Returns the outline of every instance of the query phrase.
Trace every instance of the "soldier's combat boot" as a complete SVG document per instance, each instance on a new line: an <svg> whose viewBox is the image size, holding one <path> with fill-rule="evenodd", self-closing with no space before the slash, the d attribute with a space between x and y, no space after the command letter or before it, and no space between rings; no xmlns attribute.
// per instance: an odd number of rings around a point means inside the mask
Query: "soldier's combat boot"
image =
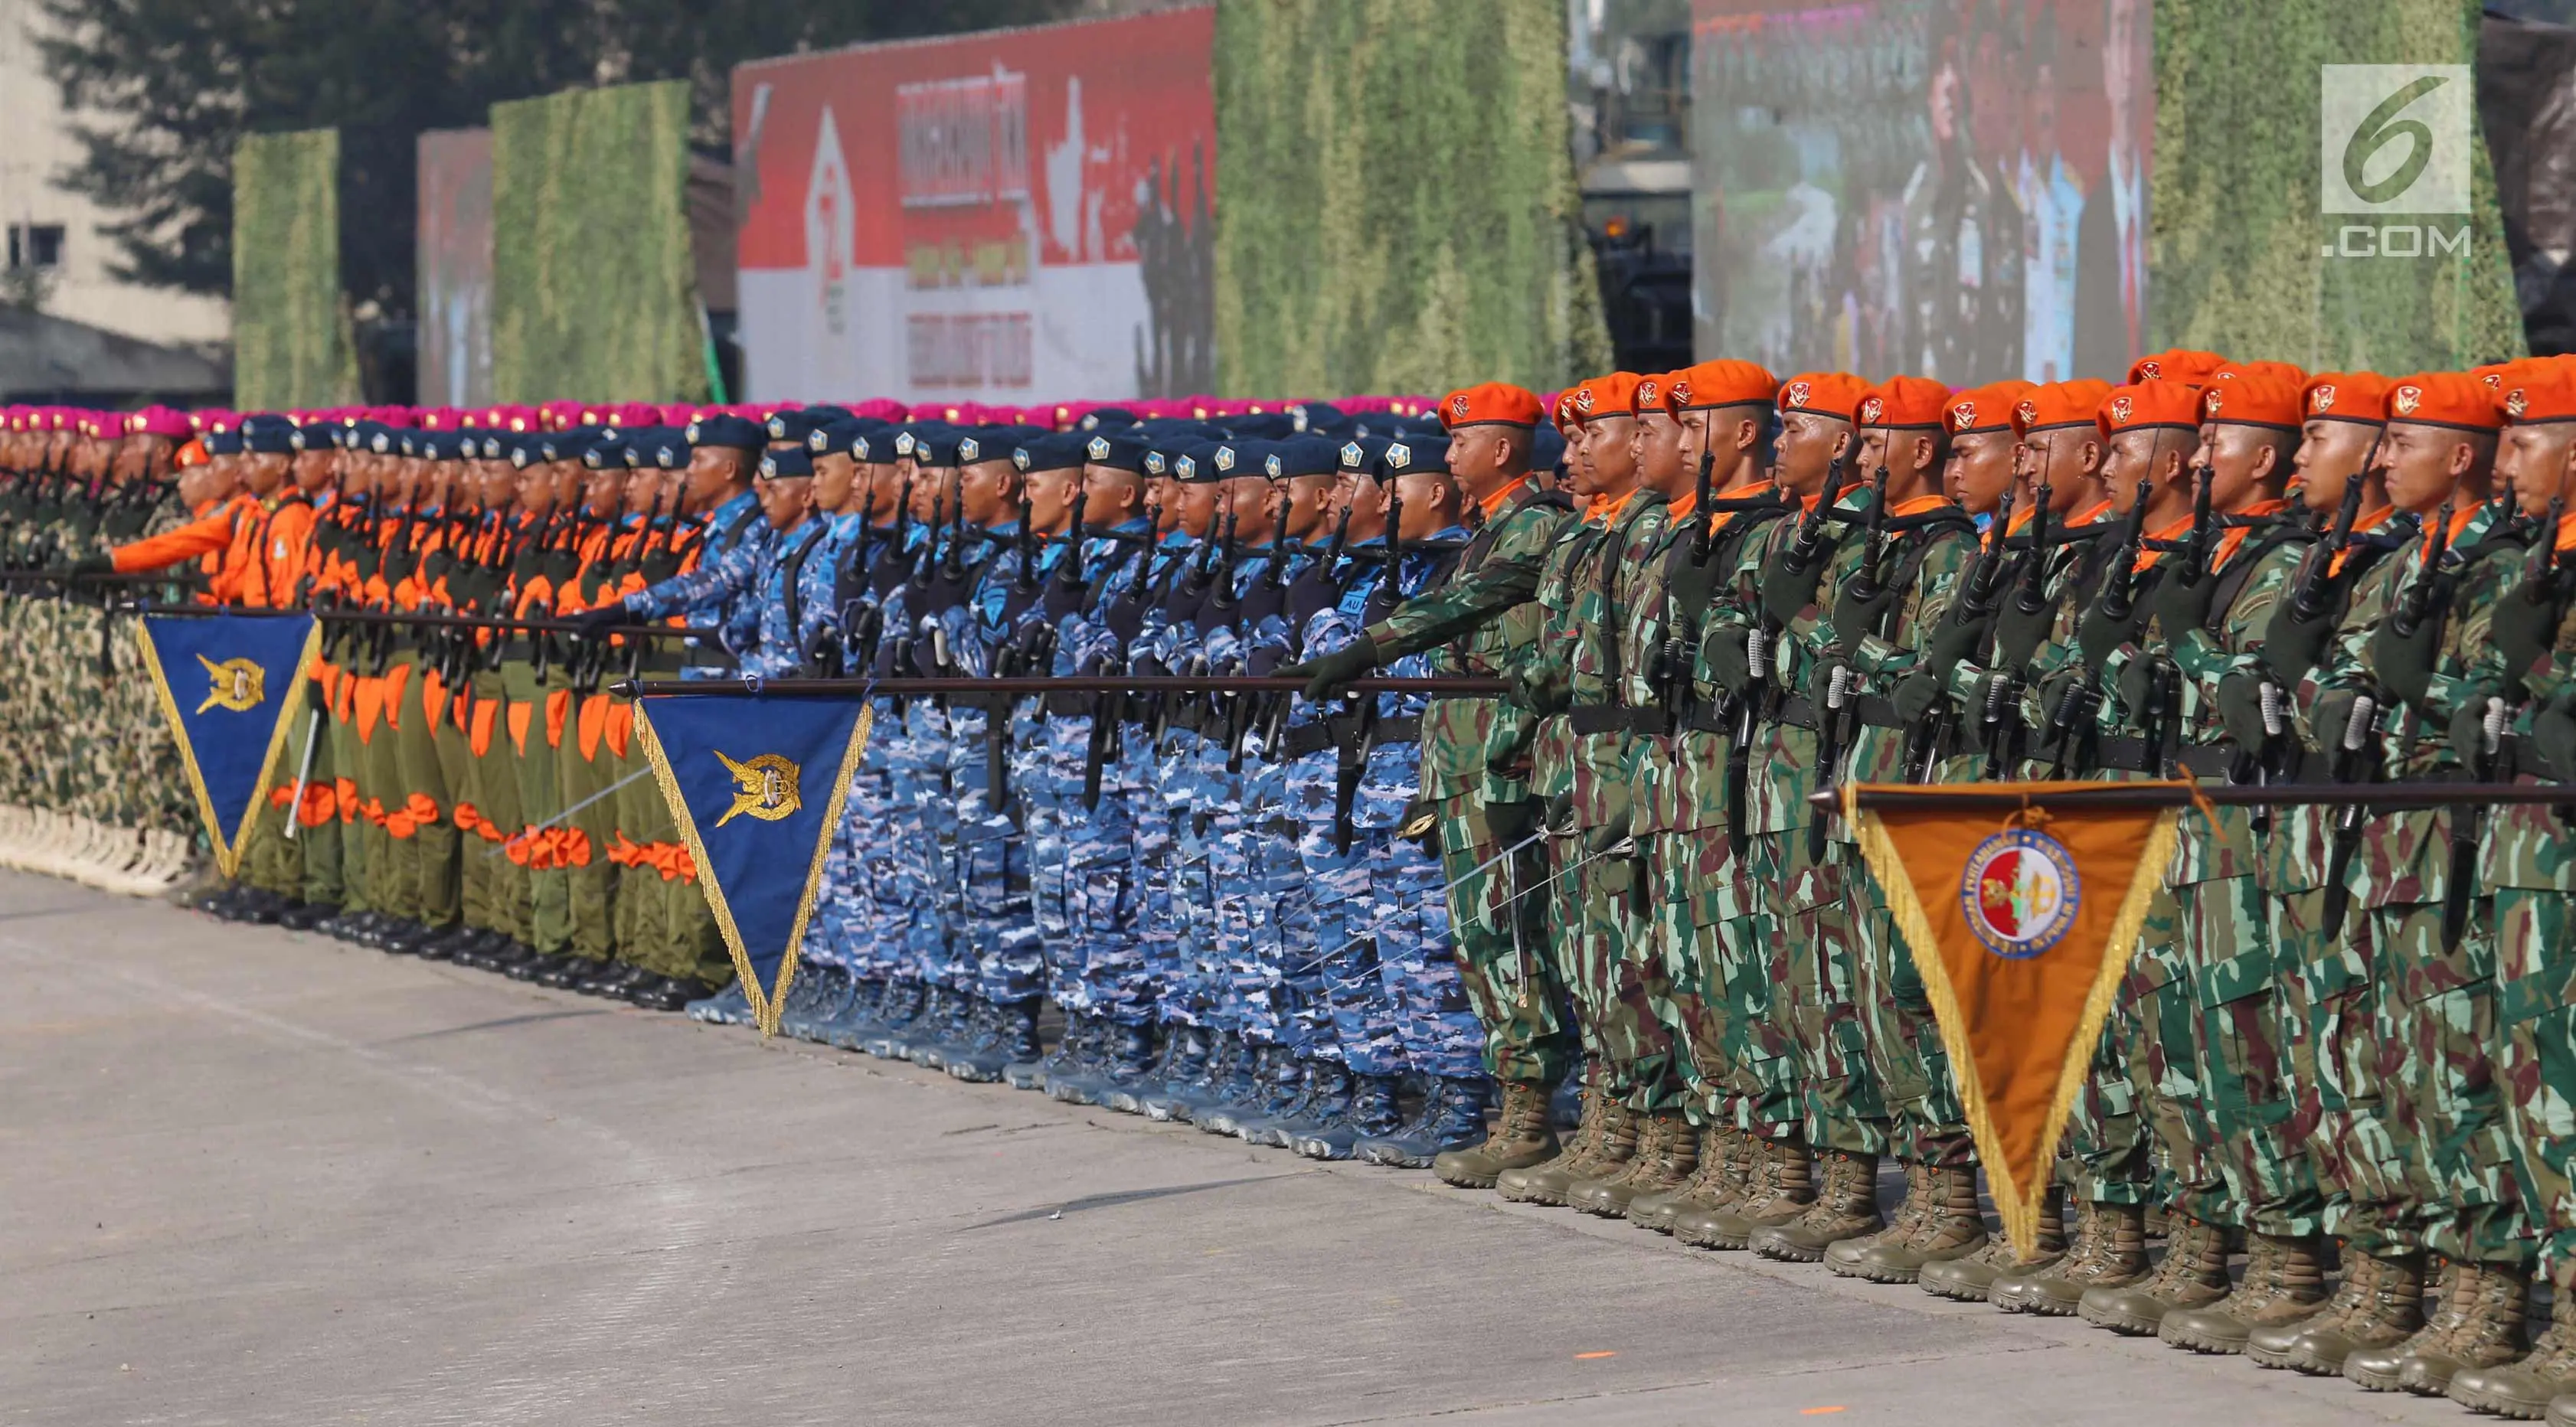
<svg viewBox="0 0 2576 1427"><path fill-rule="evenodd" d="M1818 1262L1833 1242L1875 1233L1885 1225L1876 1205L1875 1186L1878 1155L1828 1149L1820 1152L1823 1174L1815 1201L1795 1218L1756 1230L1748 1239L1748 1247L1763 1257L1792 1262Z"/></svg>
<svg viewBox="0 0 2576 1427"><path fill-rule="evenodd" d="M965 1053L988 1032L992 1007L981 996L951 989L947 997L947 1014L939 1020L933 1035L911 1046L907 1058L924 1069L942 1070L950 1058Z"/></svg>
<svg viewBox="0 0 2576 1427"><path fill-rule="evenodd" d="M1583 1130L1591 1131L1588 1141L1579 1129L1575 1151L1527 1169L1510 1171L1497 1178L1497 1190L1506 1200L1562 1206L1574 1182L1606 1175L1633 1158L1641 1129L1640 1117L1603 1092L1595 1096Z"/></svg>
<svg viewBox="0 0 2576 1427"><path fill-rule="evenodd" d="M2545 1419L2550 1427L2576 1427L2576 1393L2569 1393L2553 1399L2548 1406Z"/></svg>
<svg viewBox="0 0 2576 1427"><path fill-rule="evenodd" d="M1483 1135L1490 1081L1481 1074L1463 1077L1441 1077L1432 1081L1420 1115L1393 1135L1364 1137L1354 1146L1357 1157L1366 1162L1395 1168L1420 1169L1429 1167L1440 1153L1476 1142Z"/></svg>
<svg viewBox="0 0 2576 1427"><path fill-rule="evenodd" d="M2227 1293L2229 1287L2227 1237L2224 1227L2169 1210L2166 1256L2150 1275L2129 1287L2098 1286L2085 1290L2078 1302L2078 1313L2089 1323L2126 1335L2145 1335L2157 1332L2164 1317L2172 1311L2209 1306Z"/></svg>
<svg viewBox="0 0 2576 1427"><path fill-rule="evenodd" d="M1204 1088L1213 1061L1224 1045L1220 1038L1200 1027L1167 1024L1162 1051L1148 1074L1139 1083L1106 1085L1100 1103L1118 1112L1145 1115L1147 1100L1172 1095L1194 1086Z"/></svg>
<svg viewBox="0 0 2576 1427"><path fill-rule="evenodd" d="M2454 1310L2438 1331L2432 1324L2394 1349L2357 1351L2346 1359L2344 1377L2373 1392L2398 1389L2425 1396L2443 1396L2454 1374L2468 1368L2503 1366L2526 1353L2525 1321L2530 1286L2527 1274L2515 1267L2461 1262L2455 1268L2448 1304Z"/></svg>
<svg viewBox="0 0 2576 1427"><path fill-rule="evenodd" d="M1673 1220L1686 1207L1712 1207L1732 1176L1741 1173L1741 1163L1726 1127L1712 1125L1690 1129L1696 1140L1695 1166L1689 1178L1668 1189L1640 1194L1630 1200L1624 1217L1637 1227L1670 1234Z"/></svg>
<svg viewBox="0 0 2576 1427"><path fill-rule="evenodd" d="M1316 1128L1292 1137L1290 1149L1301 1156L1329 1161L1354 1159L1360 1142L1395 1133L1403 1124L1397 1101L1398 1080L1395 1076L1351 1076L1349 1093L1337 1115Z"/></svg>
<svg viewBox="0 0 2576 1427"><path fill-rule="evenodd" d="M1021 1090L1043 1090L1049 1075L1070 1072L1087 1061L1094 1038L1094 1018L1083 1012L1067 1010L1059 1039L1053 1047L1031 1058L1012 1062L1003 1068L1001 1078L1004 1083Z"/></svg>
<svg viewBox="0 0 2576 1427"><path fill-rule="evenodd" d="M2208 1307L2167 1313L2159 1328L2159 1336L2170 1345L2206 1353L2234 1354L2243 1352L2255 1328L2301 1322L2317 1313L2326 1302L2322 1235L2278 1236L2256 1233L2250 1246L2246 1270L2236 1289Z"/></svg>
<svg viewBox="0 0 2576 1427"><path fill-rule="evenodd" d="M860 1048L865 1054L882 1059L901 1059L918 1024L933 1012L937 992L925 982L907 979L891 984L881 1009L879 1028L863 1042Z"/></svg>
<svg viewBox="0 0 2576 1427"><path fill-rule="evenodd" d="M1114 1051L1130 1028L1119 1027L1106 1018L1086 1013L1068 1016L1064 1037L1051 1056L1039 1061L1040 1075L1036 1087L1052 1098L1070 1104L1095 1105L1110 1069ZM1139 1067L1150 1063L1154 1048L1151 1037L1140 1028L1132 1028L1136 1038L1135 1055Z"/></svg>
<svg viewBox="0 0 2576 1427"><path fill-rule="evenodd" d="M2077 1248L2056 1265L2033 1274L2013 1273L1998 1278L1991 1287L1989 1298L1999 1308L2048 1316L2076 1315L2085 1294L2096 1288L2121 1288L2143 1282L2151 1270L2145 1249L2145 1212L2142 1205L2088 1204Z"/></svg>
<svg viewBox="0 0 2576 1427"><path fill-rule="evenodd" d="M847 994L847 982L836 967L807 968L791 986L780 1019L780 1033L808 1042L819 1041L819 1025L838 1010Z"/></svg>
<svg viewBox="0 0 2576 1427"><path fill-rule="evenodd" d="M1274 1045L1256 1044L1246 1040L1238 1064L1241 1073L1226 1080L1222 1097L1193 1108L1190 1121L1203 1132L1232 1136L1243 1119L1256 1117L1294 1063L1292 1056Z"/></svg>
<svg viewBox="0 0 2576 1427"><path fill-rule="evenodd" d="M1227 1133L1256 1144L1264 1142L1254 1136L1255 1126L1265 1130L1289 1111L1306 1093L1308 1063L1289 1049L1275 1046L1267 1048L1266 1062L1256 1075L1254 1093L1232 1114L1230 1124L1218 1133Z"/></svg>
<svg viewBox="0 0 2576 1427"><path fill-rule="evenodd" d="M1983 1248L1962 1257L1926 1262L1918 1273L1917 1285L1934 1295L1965 1302L1986 1301L2005 1307L2000 1295L2011 1285L2051 1272L2067 1257L2068 1237L2057 1191L2053 1189L2042 1199L2036 1230L2033 1257L2020 1260L2007 1235L1991 1234ZM2079 1211L2079 1228L2085 1222Z"/></svg>
<svg viewBox="0 0 2576 1427"><path fill-rule="evenodd" d="M1039 1053L1038 1022L1041 998L1031 997L1010 1004L984 1003L988 1035L947 1058L944 1066L950 1076L971 1083L992 1083L1001 1081L1005 1068L1015 1063L1034 1063Z"/></svg>
<svg viewBox="0 0 2576 1427"><path fill-rule="evenodd" d="M1549 1115L1549 1101L1554 1089L1539 1081L1501 1081L1501 1104L1495 1122L1482 1143L1442 1153L1433 1160L1434 1175L1451 1185L1463 1188L1491 1189L1500 1173L1541 1163L1558 1153L1559 1140Z"/></svg>
<svg viewBox="0 0 2576 1427"><path fill-rule="evenodd" d="M883 980L854 976L852 995L839 1014L822 1026L823 1042L837 1048L857 1050L867 1035L879 1028L877 1014L883 1002L886 986Z"/></svg>
<svg viewBox="0 0 2576 1427"><path fill-rule="evenodd" d="M738 1024L740 1017L749 1015L749 1003L739 984L729 984L714 995L689 1003L685 1008L686 1014L692 1019L712 1024Z"/></svg>
<svg viewBox="0 0 2576 1427"><path fill-rule="evenodd" d="M2244 1355L2259 1366L2321 1376L2340 1375L2353 1353L2393 1347L2422 1327L2426 1272L2421 1254L2386 1257L2347 1252L2342 1283L2318 1312L2298 1322L2256 1328L2248 1337Z"/></svg>
<svg viewBox="0 0 2576 1427"><path fill-rule="evenodd" d="M2464 1367L2452 1375L2446 1395L2471 1409L2520 1420L2541 1419L2554 1399L2576 1388L2576 1304L2570 1304L2563 1288L2553 1302L2553 1316L2549 1328L2533 1340L2530 1351L2513 1363L2492 1367Z"/></svg>
<svg viewBox="0 0 2576 1427"><path fill-rule="evenodd" d="M1731 1205L1713 1210L1683 1212L1676 1217L1673 1230L1676 1240L1701 1247L1731 1251L1743 1250L1755 1232L1799 1218L1816 1199L1810 1156L1802 1139L1750 1136L1752 1163L1742 1197Z"/></svg>
<svg viewBox="0 0 2576 1427"><path fill-rule="evenodd" d="M1203 1043L1193 1050L1193 1032L1182 1026L1167 1027L1158 1044L1151 1029L1144 1026L1109 1026L1097 1074L1087 1072L1067 1086L1051 1081L1048 1093L1054 1098L1072 1103L1089 1103L1125 1113L1141 1113L1138 1097L1161 1084L1164 1073L1193 1054L1204 1057Z"/></svg>
<svg viewBox="0 0 2576 1427"><path fill-rule="evenodd" d="M1140 1111L1153 1121L1189 1123L1202 1108L1223 1103L1248 1090L1252 1050L1236 1032L1211 1032L1207 1053L1187 1079L1177 1075L1161 1089L1139 1098Z"/></svg>
<svg viewBox="0 0 2576 1427"><path fill-rule="evenodd" d="M1913 1283L1927 1265L1975 1255L1991 1241L1979 1207L1974 1168L1967 1166L1908 1166L1919 1175L1916 1191L1908 1196L1915 1209L1910 1224L1901 1208L1897 1222L1878 1235L1834 1242L1826 1250L1826 1265L1836 1274L1884 1283Z"/></svg>
<svg viewBox="0 0 2576 1427"><path fill-rule="evenodd" d="M1568 1206L1603 1218L1623 1218L1638 1195L1669 1192L1688 1182L1698 1171L1699 1136L1678 1109L1649 1114L1637 1153L1623 1170L1606 1178L1582 1180L1568 1187Z"/></svg>
<svg viewBox="0 0 2576 1427"><path fill-rule="evenodd" d="M1350 1077L1341 1062L1309 1057L1300 1059L1301 1072L1298 1093L1278 1110L1241 1123L1237 1133L1250 1144L1289 1149L1298 1135L1317 1131L1332 1121L1348 1099Z"/></svg>
<svg viewBox="0 0 2576 1427"><path fill-rule="evenodd" d="M1522 1197L1524 1183L1536 1175L1563 1176L1558 1189L1591 1171L1605 1121L1600 1109L1605 1101L1598 1075L1588 1071L1578 1090L1579 1118L1571 1136L1561 1138L1558 1152L1533 1164L1502 1171L1495 1181L1496 1192L1509 1201ZM1549 1113L1554 1120L1554 1100Z"/></svg>

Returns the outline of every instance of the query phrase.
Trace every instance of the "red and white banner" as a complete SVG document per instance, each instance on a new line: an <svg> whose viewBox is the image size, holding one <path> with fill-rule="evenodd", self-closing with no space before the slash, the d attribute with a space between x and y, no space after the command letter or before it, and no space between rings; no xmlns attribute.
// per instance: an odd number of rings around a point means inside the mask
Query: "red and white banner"
<svg viewBox="0 0 2576 1427"><path fill-rule="evenodd" d="M733 73L734 131L738 137L740 325L749 400L845 400L866 397L1027 404L1077 398L1130 398L1207 391L1213 384L1211 285L1215 139L1211 70L1214 12L1204 6L1125 18L867 46L744 64Z"/></svg>

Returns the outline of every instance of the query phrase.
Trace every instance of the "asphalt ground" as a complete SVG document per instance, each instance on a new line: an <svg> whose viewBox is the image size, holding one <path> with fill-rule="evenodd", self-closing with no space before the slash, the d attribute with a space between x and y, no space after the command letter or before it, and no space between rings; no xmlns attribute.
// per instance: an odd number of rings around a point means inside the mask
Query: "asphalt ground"
<svg viewBox="0 0 2576 1427"><path fill-rule="evenodd" d="M2277 1372L1794 1266L1692 1249L1626 1225L1450 1189L1425 1174L1333 1165L993 1087L274 930L237 927L40 878L0 878L0 1422L57 1424L1340 1423L1344 1422L2030 1424L2470 1422L2461 1408Z"/></svg>

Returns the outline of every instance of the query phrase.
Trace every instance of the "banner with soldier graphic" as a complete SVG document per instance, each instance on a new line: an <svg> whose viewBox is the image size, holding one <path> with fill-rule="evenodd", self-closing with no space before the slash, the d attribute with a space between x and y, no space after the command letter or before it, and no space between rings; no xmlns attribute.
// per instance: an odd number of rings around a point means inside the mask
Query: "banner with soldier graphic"
<svg viewBox="0 0 2576 1427"><path fill-rule="evenodd" d="M775 698L743 694L654 696L638 699L635 726L727 947L756 1022L764 1034L775 1034L813 908L831 838L871 729L872 718L864 699Z"/></svg>
<svg viewBox="0 0 2576 1427"><path fill-rule="evenodd" d="M2178 809L2149 806L2050 806L2051 796L2100 792L2100 783L1989 784L1969 796L1916 786L1854 785L1843 790L1843 810L1913 954L1937 1020L1999 1216L2019 1256L2031 1258L2056 1150L2173 846Z"/></svg>
<svg viewBox="0 0 2576 1427"><path fill-rule="evenodd" d="M304 683L320 648L320 625L312 615L225 614L208 617L145 616L138 622L137 641L181 754L184 770L222 875L234 877L259 806L268 796L292 723L285 712L304 706Z"/></svg>

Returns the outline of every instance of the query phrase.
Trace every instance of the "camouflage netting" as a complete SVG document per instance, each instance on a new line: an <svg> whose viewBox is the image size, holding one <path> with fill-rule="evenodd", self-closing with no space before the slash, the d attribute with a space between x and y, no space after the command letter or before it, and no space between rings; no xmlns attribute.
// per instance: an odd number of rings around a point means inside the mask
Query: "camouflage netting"
<svg viewBox="0 0 2576 1427"><path fill-rule="evenodd" d="M2473 145L2472 214L2359 218L2320 212L2320 65L2469 63L2475 59L2477 0L2279 0L2253 5L2221 0L2159 0L2154 7L2157 105L2151 204L2153 259L2150 313L2153 346L2176 345L2299 363L2313 370L2366 368L2394 374L2505 359L2525 351L2490 162L2483 142ZM2420 223L2449 233L2465 221L2471 229L2467 255L2407 258L2324 256L2338 224Z"/></svg>
<svg viewBox="0 0 2576 1427"><path fill-rule="evenodd" d="M685 201L690 90L681 81L579 91L493 106L492 387L498 401L535 402L552 399L685 401L705 398L709 389Z"/></svg>
<svg viewBox="0 0 2576 1427"><path fill-rule="evenodd" d="M348 314L343 306L338 227L339 137L335 129L244 136L234 154L233 308L236 406L252 410L335 405L357 401L359 380Z"/></svg>
<svg viewBox="0 0 2576 1427"><path fill-rule="evenodd" d="M1329 391L1434 392L1469 380L1506 379L1545 389L1607 366L1609 349L1589 247L1581 234L1568 131L1564 8L1558 0L1491 0L1466 24L1441 0L1222 0L1214 56L1219 172L1214 297L1220 391L1250 396Z"/></svg>

